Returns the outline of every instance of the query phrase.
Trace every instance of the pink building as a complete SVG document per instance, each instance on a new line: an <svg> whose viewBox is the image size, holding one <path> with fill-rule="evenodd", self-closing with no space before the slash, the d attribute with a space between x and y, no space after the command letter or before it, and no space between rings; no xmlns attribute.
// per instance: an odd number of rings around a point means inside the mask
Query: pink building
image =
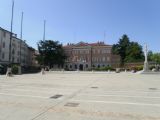
<svg viewBox="0 0 160 120"><path fill-rule="evenodd" d="M65 46L64 47L65 52L68 57L65 64L65 68L71 70L89 70L93 68L97 68L109 66L116 67L120 66L119 65L120 57L111 53L112 46L111 45L107 45L103 42L91 43L78 42L80 43L74 44L69 44Z"/></svg>

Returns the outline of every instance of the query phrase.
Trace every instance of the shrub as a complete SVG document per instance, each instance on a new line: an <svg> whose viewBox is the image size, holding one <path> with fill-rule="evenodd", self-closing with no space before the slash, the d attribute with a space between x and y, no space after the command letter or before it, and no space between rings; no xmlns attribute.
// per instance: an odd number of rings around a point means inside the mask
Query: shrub
<svg viewBox="0 0 160 120"><path fill-rule="evenodd" d="M18 65L12 65L12 73L14 74L18 74Z"/></svg>
<svg viewBox="0 0 160 120"><path fill-rule="evenodd" d="M109 66L106 67L95 68L92 70L101 71L106 71L110 70L111 71L116 70Z"/></svg>
<svg viewBox="0 0 160 120"><path fill-rule="evenodd" d="M157 67L154 66L150 66L149 69L151 70Z"/></svg>
<svg viewBox="0 0 160 120"><path fill-rule="evenodd" d="M143 70L143 65L139 65L141 66L135 66L131 68L132 70L139 71Z"/></svg>
<svg viewBox="0 0 160 120"><path fill-rule="evenodd" d="M40 67L32 66L26 66L28 67L23 66L22 69L23 74L33 73L37 73L41 71L41 68Z"/></svg>

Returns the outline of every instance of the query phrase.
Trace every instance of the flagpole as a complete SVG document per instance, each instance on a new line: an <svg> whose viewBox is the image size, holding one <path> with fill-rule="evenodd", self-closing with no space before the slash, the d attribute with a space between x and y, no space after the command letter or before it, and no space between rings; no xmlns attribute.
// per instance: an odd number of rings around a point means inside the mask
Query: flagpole
<svg viewBox="0 0 160 120"><path fill-rule="evenodd" d="M106 39L106 31L104 31L104 43Z"/></svg>
<svg viewBox="0 0 160 120"><path fill-rule="evenodd" d="M23 15L24 13L22 11L21 18L21 32L20 37L22 41L23 38Z"/></svg>
<svg viewBox="0 0 160 120"><path fill-rule="evenodd" d="M12 11L11 22L11 26L10 37L9 50L9 64L13 63L11 61L11 47L12 37L13 33L12 32L13 27L13 23L14 9L14 0L12 2Z"/></svg>
<svg viewBox="0 0 160 120"><path fill-rule="evenodd" d="M45 37L46 27L45 29L46 25L46 20L44 20L44 30L43 37L43 41L45 41Z"/></svg>
<svg viewBox="0 0 160 120"><path fill-rule="evenodd" d="M11 41L12 43L13 32L12 34L13 22L14 8L14 0L12 2L12 9L11 14L12 12L11 19L11 24L10 35L9 48L9 61L8 65L9 63L6 74L7 76L11 76L12 74L11 63L12 65L11 54L11 43L12 45Z"/></svg>
<svg viewBox="0 0 160 120"><path fill-rule="evenodd" d="M20 66L21 64L21 47L23 36L23 13L22 11L21 18L21 27L20 40L21 38L20 45Z"/></svg>

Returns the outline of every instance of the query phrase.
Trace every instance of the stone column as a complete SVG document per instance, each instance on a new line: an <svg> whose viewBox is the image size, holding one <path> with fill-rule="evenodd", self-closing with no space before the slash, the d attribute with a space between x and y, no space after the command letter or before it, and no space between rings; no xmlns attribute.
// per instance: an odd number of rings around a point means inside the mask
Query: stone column
<svg viewBox="0 0 160 120"><path fill-rule="evenodd" d="M144 49L145 60L143 70L144 72L149 71L148 58L148 47L146 43Z"/></svg>

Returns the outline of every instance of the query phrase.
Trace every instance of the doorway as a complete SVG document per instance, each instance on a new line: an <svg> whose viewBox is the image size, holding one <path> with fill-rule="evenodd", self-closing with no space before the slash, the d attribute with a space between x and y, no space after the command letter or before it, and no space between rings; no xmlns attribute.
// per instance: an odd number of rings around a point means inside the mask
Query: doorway
<svg viewBox="0 0 160 120"><path fill-rule="evenodd" d="M79 70L82 71L83 71L83 64L80 64L79 66Z"/></svg>

